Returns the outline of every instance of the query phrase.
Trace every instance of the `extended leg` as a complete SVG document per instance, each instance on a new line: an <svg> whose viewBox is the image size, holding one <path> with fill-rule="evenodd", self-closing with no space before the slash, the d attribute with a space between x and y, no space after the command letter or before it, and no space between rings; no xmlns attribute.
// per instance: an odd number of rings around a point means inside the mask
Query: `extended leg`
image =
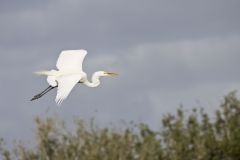
<svg viewBox="0 0 240 160"><path fill-rule="evenodd" d="M40 98L51 90L55 88L56 87L48 86L45 90L38 94L34 96L31 100L32 101Z"/></svg>

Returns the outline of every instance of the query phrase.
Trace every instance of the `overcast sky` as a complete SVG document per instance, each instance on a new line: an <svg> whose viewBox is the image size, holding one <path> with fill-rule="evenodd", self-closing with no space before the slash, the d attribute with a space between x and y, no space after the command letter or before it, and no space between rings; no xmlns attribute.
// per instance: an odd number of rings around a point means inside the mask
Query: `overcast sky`
<svg viewBox="0 0 240 160"><path fill-rule="evenodd" d="M202 106L210 113L214 112L224 95L233 90L239 90L240 86L240 0L200 0L196 1L190 0L133 0L129 1L99 0L86 1L80 0L24 0L20 1L8 0L0 0L0 7L0 132L0 136L9 140L18 139L30 139L34 132L33 117L57 116L63 120L70 121L74 116L86 120L94 116L98 125L106 126L112 123L119 125L122 120L127 121L144 122L155 128L159 128L162 115L174 111L181 103L186 108L190 108ZM48 86L45 77L33 76L32 71L55 68L55 64L61 50L87 48L88 53L84 62L84 70L90 75L97 70L117 71L120 75L115 78L103 78L100 87L94 89L78 85L60 107L55 104L56 89L37 101L30 102L31 97L44 89Z"/></svg>

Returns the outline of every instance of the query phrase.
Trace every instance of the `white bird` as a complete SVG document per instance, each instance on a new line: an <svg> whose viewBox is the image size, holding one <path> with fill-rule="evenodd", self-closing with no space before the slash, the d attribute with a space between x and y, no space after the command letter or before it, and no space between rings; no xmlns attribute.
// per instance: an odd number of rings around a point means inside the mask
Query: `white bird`
<svg viewBox="0 0 240 160"><path fill-rule="evenodd" d="M113 76L117 75L116 73L103 71L99 71L95 72L92 76L92 82L89 82L87 78L87 74L86 73L82 71L82 64L87 52L87 51L82 49L80 50L68 50L62 51L58 58L56 66L58 70L42 71L34 72L39 75L43 75L47 76L47 81L49 85L49 87L42 92L34 96L31 100L31 101L37 99L41 97L52 89L57 87L57 95L55 101L59 106L67 97L73 88L77 83L81 83L89 87L97 87L100 83L100 77L107 76Z"/></svg>

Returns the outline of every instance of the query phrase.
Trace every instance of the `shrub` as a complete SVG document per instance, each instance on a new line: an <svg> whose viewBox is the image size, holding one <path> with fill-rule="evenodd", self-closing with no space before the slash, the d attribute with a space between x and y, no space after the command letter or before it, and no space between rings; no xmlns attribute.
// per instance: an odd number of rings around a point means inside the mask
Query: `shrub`
<svg viewBox="0 0 240 160"><path fill-rule="evenodd" d="M94 125L94 119L87 123L81 120L75 120L75 129L71 131L67 130L64 124L53 118L41 119L38 116L35 120L36 124L36 140L37 144L34 148L26 147L20 144L16 145L13 151L7 149L3 139L0 140L0 150L2 158L6 160L16 159L21 160L240 160L240 101L236 98L235 91L225 97L224 101L216 112L213 119L202 109L194 109L190 114L186 115L181 107L177 110L176 114L167 114L162 119L162 127L158 132L151 129L145 124L131 124L124 129L104 128L100 128Z"/></svg>

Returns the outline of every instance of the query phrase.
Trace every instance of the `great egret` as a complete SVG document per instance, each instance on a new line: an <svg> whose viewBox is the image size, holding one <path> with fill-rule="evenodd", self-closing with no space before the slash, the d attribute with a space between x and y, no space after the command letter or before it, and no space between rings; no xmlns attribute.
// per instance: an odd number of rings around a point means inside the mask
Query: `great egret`
<svg viewBox="0 0 240 160"><path fill-rule="evenodd" d="M80 83L85 85L89 87L97 87L100 83L100 77L107 76L113 76L117 75L116 73L103 71L99 71L95 72L92 76L92 82L89 82L87 78L87 74L86 73L82 71L82 64L87 52L87 51L82 49L80 50L68 50L62 51L58 58L56 66L59 69L57 70L44 71L34 72L39 75L43 75L47 76L47 81L49 85L49 87L47 88L42 92L34 96L31 100L32 101L37 99L41 97L51 90L57 87L57 95L55 101L59 106L67 97L73 88L77 83Z"/></svg>

